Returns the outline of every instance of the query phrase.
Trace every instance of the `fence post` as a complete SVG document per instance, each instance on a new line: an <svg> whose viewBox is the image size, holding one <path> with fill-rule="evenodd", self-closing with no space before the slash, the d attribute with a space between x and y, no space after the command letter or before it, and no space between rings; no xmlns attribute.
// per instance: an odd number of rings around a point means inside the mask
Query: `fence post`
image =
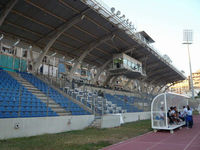
<svg viewBox="0 0 200 150"><path fill-rule="evenodd" d="M18 113L18 117L20 117L21 107L21 99L22 93L21 89L22 91L22 86L20 84L19 91L19 100Z"/></svg>
<svg viewBox="0 0 200 150"><path fill-rule="evenodd" d="M104 98L102 96L102 117L104 114Z"/></svg>
<svg viewBox="0 0 200 150"><path fill-rule="evenodd" d="M96 115L96 96L95 94L94 98L93 102L94 100L94 107L93 105L94 111L94 115Z"/></svg>
<svg viewBox="0 0 200 150"><path fill-rule="evenodd" d="M48 113L49 103L49 85L48 87L47 100L47 115L48 117Z"/></svg>

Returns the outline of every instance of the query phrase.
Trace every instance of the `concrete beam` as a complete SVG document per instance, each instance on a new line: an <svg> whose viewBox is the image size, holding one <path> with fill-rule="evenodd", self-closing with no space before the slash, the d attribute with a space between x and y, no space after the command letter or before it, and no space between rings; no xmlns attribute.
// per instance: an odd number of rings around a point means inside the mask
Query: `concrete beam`
<svg viewBox="0 0 200 150"><path fill-rule="evenodd" d="M0 15L0 28L3 23L5 19L8 15L9 13L16 4L18 1L19 0L10 0L3 10Z"/></svg>
<svg viewBox="0 0 200 150"><path fill-rule="evenodd" d="M109 75L108 76L105 81L104 80L103 86L106 86L109 82L113 76Z"/></svg>
<svg viewBox="0 0 200 150"><path fill-rule="evenodd" d="M157 87L155 86L153 87L152 88L149 94L152 95Z"/></svg>
<svg viewBox="0 0 200 150"><path fill-rule="evenodd" d="M160 87L157 92L158 94L166 85L167 84L160 86Z"/></svg>
<svg viewBox="0 0 200 150"><path fill-rule="evenodd" d="M174 85L174 83L171 84L165 88L164 92L166 92L166 90L170 88L170 87Z"/></svg>
<svg viewBox="0 0 200 150"><path fill-rule="evenodd" d="M34 68L33 66L34 71L36 71L40 65L44 57L47 53L56 40L60 37L63 33L74 25L81 21L84 17L84 13L85 13L90 9L85 9L85 10L78 14L67 22L66 22L60 26L56 29L54 30L44 37L45 38L50 38L50 40L44 48L42 53L34 64Z"/></svg>
<svg viewBox="0 0 200 150"><path fill-rule="evenodd" d="M124 86L125 88L129 86L131 82L132 79L128 79L128 80L125 84Z"/></svg>
<svg viewBox="0 0 200 150"><path fill-rule="evenodd" d="M85 46L84 46L78 49L81 50L85 49L84 51L79 58L76 59L73 67L70 72L70 77L71 79L73 75L79 64L82 63L83 59L95 48L101 44L109 40L114 37L114 33L116 32L113 32L108 35L106 35L100 38L99 39L92 42L86 45L87 47L86 49Z"/></svg>
<svg viewBox="0 0 200 150"><path fill-rule="evenodd" d="M119 76L117 76L119 75L115 76L112 78L112 82L110 86L112 87L115 83Z"/></svg>
<svg viewBox="0 0 200 150"><path fill-rule="evenodd" d="M128 53L133 51L137 49L139 47L137 46L133 46L131 47L130 47L127 49L121 52L125 53Z"/></svg>
<svg viewBox="0 0 200 150"><path fill-rule="evenodd" d="M104 63L101 67L97 69L97 73L93 81L93 83L96 83L97 82L99 77L104 70L107 66L108 64L112 62L112 59L109 59L108 61Z"/></svg>

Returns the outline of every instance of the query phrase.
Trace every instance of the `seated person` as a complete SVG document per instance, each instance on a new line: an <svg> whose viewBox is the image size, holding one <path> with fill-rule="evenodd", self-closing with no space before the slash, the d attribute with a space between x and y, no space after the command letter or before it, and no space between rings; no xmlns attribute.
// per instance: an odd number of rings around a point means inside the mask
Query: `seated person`
<svg viewBox="0 0 200 150"><path fill-rule="evenodd" d="M161 110L159 114L160 120L164 120L164 109L165 108L161 107Z"/></svg>
<svg viewBox="0 0 200 150"><path fill-rule="evenodd" d="M180 121L185 121L185 120L183 112L179 112L179 118L182 120Z"/></svg>
<svg viewBox="0 0 200 150"><path fill-rule="evenodd" d="M175 105L174 110L175 111L174 118L175 118L177 123L179 123L180 122L179 113Z"/></svg>
<svg viewBox="0 0 200 150"><path fill-rule="evenodd" d="M179 118L178 111L176 109L176 107L171 106L170 109L170 115L173 121L173 123L179 124L177 123L179 123L179 119L178 116Z"/></svg>
<svg viewBox="0 0 200 150"><path fill-rule="evenodd" d="M171 109L169 109L167 114L168 120L168 124L173 124L174 123L173 119L171 115Z"/></svg>
<svg viewBox="0 0 200 150"><path fill-rule="evenodd" d="M158 120L159 120L159 124L157 125L161 126L164 126L165 122L164 119L165 121L165 113L163 107L159 108L161 109L157 115L156 115L155 119Z"/></svg>

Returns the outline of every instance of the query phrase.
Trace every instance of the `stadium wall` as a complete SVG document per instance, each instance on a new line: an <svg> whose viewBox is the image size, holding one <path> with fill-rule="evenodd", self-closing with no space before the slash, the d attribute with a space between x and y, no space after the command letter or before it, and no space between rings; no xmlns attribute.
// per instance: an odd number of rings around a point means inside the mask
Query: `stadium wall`
<svg viewBox="0 0 200 150"><path fill-rule="evenodd" d="M80 116L70 116L48 117L26 118L16 118L0 119L0 139L5 139L21 137L26 137L39 135L64 132L74 130L78 130L83 129L89 126L94 120L94 115L84 115ZM121 114L124 123L132 122L140 120L143 120L150 119L150 112L136 112L134 113L125 113ZM120 115L112 114L114 115L110 114L102 117L101 128L109 128L113 127L120 126L121 121L120 119Z"/></svg>
<svg viewBox="0 0 200 150"><path fill-rule="evenodd" d="M48 117L28 118L20 118L0 119L0 139L4 139L20 137L26 137L33 136L50 133L56 133L74 130L78 130L83 129L87 127L91 124L94 119L94 115L83 115L81 116L66 116L52 117Z"/></svg>
<svg viewBox="0 0 200 150"><path fill-rule="evenodd" d="M151 113L149 112L135 112L133 113L123 113L122 115L124 123L132 122L140 120L145 120L150 119L151 115Z"/></svg>
<svg viewBox="0 0 200 150"><path fill-rule="evenodd" d="M135 112L133 113L114 114L109 114L102 117L101 124L101 128L110 128L120 126L121 122L122 123L134 122L140 120L145 120L150 119L151 115L151 113L149 112Z"/></svg>

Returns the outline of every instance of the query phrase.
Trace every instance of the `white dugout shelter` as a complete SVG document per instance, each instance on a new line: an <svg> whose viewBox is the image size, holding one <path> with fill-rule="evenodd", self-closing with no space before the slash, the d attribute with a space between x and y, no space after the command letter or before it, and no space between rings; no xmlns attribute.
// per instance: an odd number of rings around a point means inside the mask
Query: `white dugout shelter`
<svg viewBox="0 0 200 150"><path fill-rule="evenodd" d="M151 117L152 129L153 127L154 131L161 130L170 130L171 133L173 133L173 130L182 126L186 123L184 122L180 122L179 124L175 124L171 125L170 126L168 118L167 113L171 106L176 106L178 111L180 112L183 110L183 106L187 106L188 104L188 97L186 97L186 96L174 93L164 93L157 95L153 100L151 106Z"/></svg>

